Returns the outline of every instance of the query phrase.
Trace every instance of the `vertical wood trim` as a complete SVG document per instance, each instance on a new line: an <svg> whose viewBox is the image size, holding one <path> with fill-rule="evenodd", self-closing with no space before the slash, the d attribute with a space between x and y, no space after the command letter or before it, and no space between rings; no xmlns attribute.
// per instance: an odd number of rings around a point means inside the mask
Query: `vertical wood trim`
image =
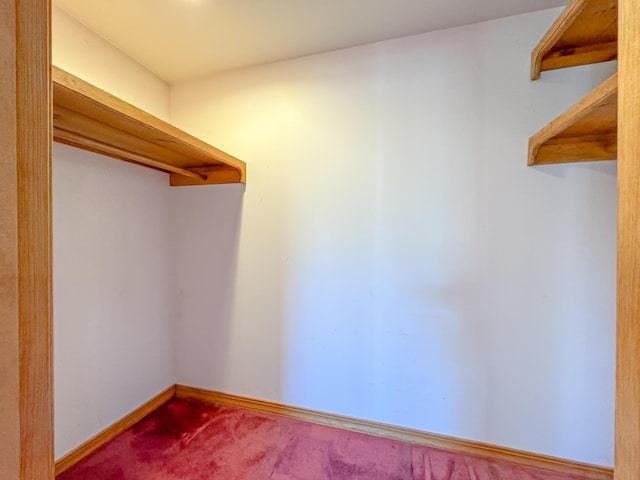
<svg viewBox="0 0 640 480"><path fill-rule="evenodd" d="M19 381L18 358L19 354L18 331L18 267L17 234L16 128L15 43L15 0L0 0L0 93L0 196L0 433L0 472L7 478L20 478L20 434Z"/></svg>
<svg viewBox="0 0 640 480"><path fill-rule="evenodd" d="M0 469L3 478L23 480L53 480L53 454L51 264L51 149L52 122L50 63L50 0L0 0L1 29L0 48L2 100L0 106L1 141L0 188L1 233L0 246L2 270L0 284L1 299L0 308L0 354L2 389L2 427L9 427L0 436Z"/></svg>
<svg viewBox="0 0 640 480"><path fill-rule="evenodd" d="M17 101L18 199L18 228L20 359L21 473L20 479L54 479L52 372L52 216L51 210L52 86L51 79L50 0L18 0L16 9L17 69L16 81Z"/></svg>
<svg viewBox="0 0 640 480"><path fill-rule="evenodd" d="M640 470L640 134L640 42L640 0L619 0L619 95L618 118L618 210L617 350L616 437L614 480L637 480Z"/></svg>

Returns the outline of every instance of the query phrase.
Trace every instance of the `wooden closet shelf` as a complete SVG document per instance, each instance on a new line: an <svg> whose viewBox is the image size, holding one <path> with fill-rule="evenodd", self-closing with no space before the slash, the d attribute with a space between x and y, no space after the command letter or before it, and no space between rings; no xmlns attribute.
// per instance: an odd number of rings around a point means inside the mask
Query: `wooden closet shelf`
<svg viewBox="0 0 640 480"><path fill-rule="evenodd" d="M615 74L592 91L584 98L546 126L530 138L528 165L535 165L600 160L612 160L617 158L617 74Z"/></svg>
<svg viewBox="0 0 640 480"><path fill-rule="evenodd" d="M245 163L226 153L121 100L106 92L58 68L53 66L53 107L54 141L170 173L170 185L196 185L230 183L246 183L246 167Z"/></svg>
<svg viewBox="0 0 640 480"><path fill-rule="evenodd" d="M595 63L617 59L618 21L618 9L617 0L572 0L548 31L532 53L531 79L535 80L539 78L542 71Z"/></svg>

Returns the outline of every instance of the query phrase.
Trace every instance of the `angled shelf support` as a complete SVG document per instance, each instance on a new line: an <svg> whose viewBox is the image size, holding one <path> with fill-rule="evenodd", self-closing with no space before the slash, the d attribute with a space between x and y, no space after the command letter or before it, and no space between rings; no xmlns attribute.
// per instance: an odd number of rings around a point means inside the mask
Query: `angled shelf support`
<svg viewBox="0 0 640 480"><path fill-rule="evenodd" d="M175 186L232 183L246 183L246 166L244 162L214 147L58 68L53 66L53 120L55 141L143 166L170 173L170 184Z"/></svg>
<svg viewBox="0 0 640 480"><path fill-rule="evenodd" d="M528 164L536 165L599 160L612 160L617 158L617 73L592 91L584 98L546 126L530 138Z"/></svg>
<svg viewBox="0 0 640 480"><path fill-rule="evenodd" d="M572 0L532 52L531 79L535 80L539 78L542 71L609 61L617 58L618 18L617 0Z"/></svg>

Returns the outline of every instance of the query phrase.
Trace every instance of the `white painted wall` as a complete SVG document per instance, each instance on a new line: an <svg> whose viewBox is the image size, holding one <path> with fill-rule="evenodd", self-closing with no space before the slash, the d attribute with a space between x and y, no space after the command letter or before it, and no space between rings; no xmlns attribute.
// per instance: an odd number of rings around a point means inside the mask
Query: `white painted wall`
<svg viewBox="0 0 640 480"><path fill-rule="evenodd" d="M169 230L169 186L168 175L54 143L53 160L53 204L55 431L55 458L61 457L151 398L175 382L172 353L172 330L173 310L171 284ZM54 33L53 56L55 64L161 117L168 117L168 86L58 9L54 9Z"/></svg>
<svg viewBox="0 0 640 480"><path fill-rule="evenodd" d="M53 64L74 75L164 120L169 119L169 86L164 82L98 35L80 23L60 8L53 6L52 11L52 58Z"/></svg>
<svg viewBox="0 0 640 480"><path fill-rule="evenodd" d="M610 64L547 73L536 83L528 81L530 50L560 11L551 10L233 72L171 88L171 121L246 161L249 167L247 191L236 185L171 190L171 225L177 298L176 371L180 383L235 393L610 466L613 446L616 165L608 162L531 168L526 166L527 138L613 71Z"/></svg>
<svg viewBox="0 0 640 480"><path fill-rule="evenodd" d="M171 330L172 318L168 211L169 189L167 175L55 143L53 167L54 286L55 443L57 457L63 455L119 419L174 383Z"/></svg>

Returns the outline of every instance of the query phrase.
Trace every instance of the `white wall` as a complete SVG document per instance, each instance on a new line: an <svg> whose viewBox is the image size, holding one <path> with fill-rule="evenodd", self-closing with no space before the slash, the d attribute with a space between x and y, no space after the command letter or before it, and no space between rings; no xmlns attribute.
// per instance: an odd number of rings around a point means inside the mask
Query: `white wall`
<svg viewBox="0 0 640 480"><path fill-rule="evenodd" d="M247 191L237 185L175 189L171 193L175 288L177 292L176 365L178 382L610 466L613 446L616 165L604 162L530 168L525 165L528 137L612 72L612 64L547 73L535 84L528 80L530 50L558 14L557 9L233 72L171 88L171 121L249 163Z"/></svg>
<svg viewBox="0 0 640 480"><path fill-rule="evenodd" d="M57 458L68 452L174 383L171 330L172 317L168 212L169 189L167 175L55 143L53 165L54 287L55 442Z"/></svg>
<svg viewBox="0 0 640 480"><path fill-rule="evenodd" d="M54 6L52 10L52 60L54 65L164 120L169 119L169 85L161 80L122 52L59 8Z"/></svg>
<svg viewBox="0 0 640 480"><path fill-rule="evenodd" d="M169 240L169 184L168 175L62 145L55 144L53 154L53 206L55 429L55 452L58 459L175 382L172 353L172 332L173 310L170 271L171 254ZM54 33L53 56L55 64L161 117L168 115L168 86L60 11L54 8Z"/></svg>

